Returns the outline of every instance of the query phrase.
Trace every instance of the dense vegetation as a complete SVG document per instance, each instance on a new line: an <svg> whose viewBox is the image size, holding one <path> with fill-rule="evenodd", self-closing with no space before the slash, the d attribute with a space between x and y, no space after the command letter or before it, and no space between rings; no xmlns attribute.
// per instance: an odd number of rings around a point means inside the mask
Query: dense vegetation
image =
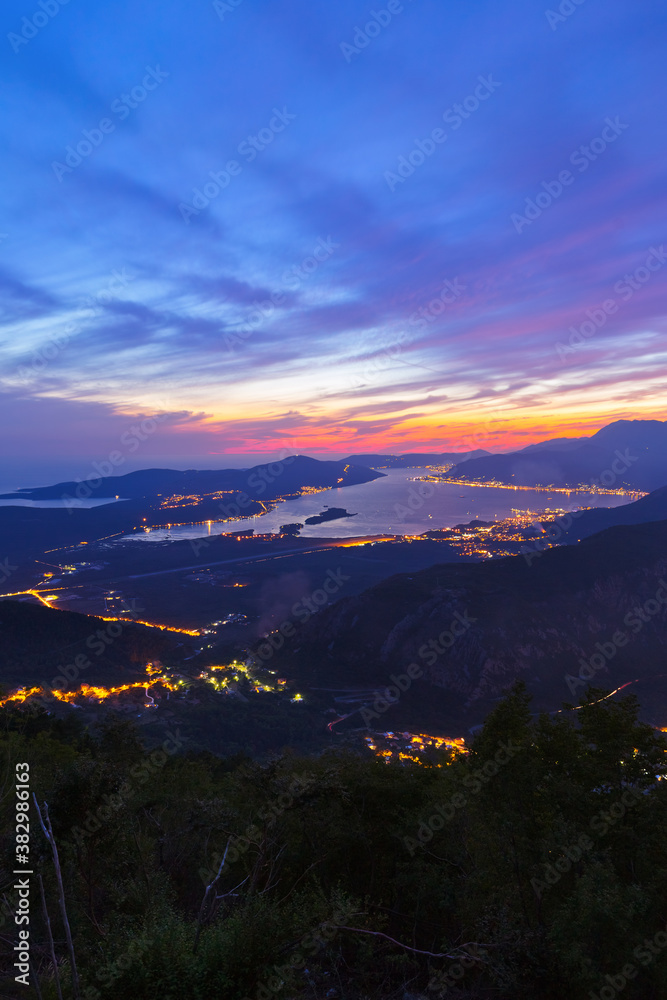
<svg viewBox="0 0 667 1000"><path fill-rule="evenodd" d="M495 709L467 755L425 766L396 764L343 751L302 758L288 751L267 763L184 752L176 732L159 747L145 747L131 723L111 719L96 732L87 731L71 717L59 722L36 708L2 710L3 821L2 890L14 905L13 787L15 762L27 761L39 803L47 801L58 848L83 998L106 1000L234 1000L244 998L402 998L406 992L431 997L559 998L622 997L656 1000L667 995L667 786L656 777L667 772L664 736L638 721L633 698L592 704L551 717L532 718L527 694L519 686ZM33 866L43 877L65 999L75 995L50 850L32 812ZM32 897L31 941L44 1000L57 996L38 893ZM17 936L12 917L5 912L2 932L5 996L27 996L30 992L14 983L10 955Z"/></svg>

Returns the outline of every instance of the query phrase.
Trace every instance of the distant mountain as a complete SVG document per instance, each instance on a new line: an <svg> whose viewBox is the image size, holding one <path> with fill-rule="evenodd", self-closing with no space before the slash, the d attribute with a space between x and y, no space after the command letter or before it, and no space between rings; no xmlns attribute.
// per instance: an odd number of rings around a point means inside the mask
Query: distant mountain
<svg viewBox="0 0 667 1000"><path fill-rule="evenodd" d="M303 456L289 456L281 461L244 470L197 471L145 470L122 476L61 483L50 487L23 490L18 494L5 494L1 499L47 500L112 498L116 495L126 500L82 510L71 505L58 508L0 507L0 551L13 565L48 550L117 535L128 534L138 528L177 523L223 520L237 516L248 517L265 512L267 502L298 493L305 488L341 487L369 482L381 477L382 473L344 462L322 461Z"/></svg>
<svg viewBox="0 0 667 1000"><path fill-rule="evenodd" d="M548 450L565 451L572 450L591 440L587 437L581 437L579 438L557 438L529 445L518 451L523 454L537 450Z"/></svg>
<svg viewBox="0 0 667 1000"><path fill-rule="evenodd" d="M566 518L561 518L556 522L563 530L563 536L556 539L559 543L574 543L609 528L621 525L632 525L667 520L667 487L663 487L634 502L616 508L599 508L583 511L572 518L571 528Z"/></svg>
<svg viewBox="0 0 667 1000"><path fill-rule="evenodd" d="M623 420L608 425L589 438L548 441L516 452L473 459L458 463L449 473L451 478L480 482L497 481L527 487L540 485L571 486L586 484L651 491L667 485L667 422L652 420Z"/></svg>
<svg viewBox="0 0 667 1000"><path fill-rule="evenodd" d="M392 729L418 723L481 722L490 705L517 677L525 680L535 697L537 709L557 709L564 700L577 702L587 676L594 685L613 689L640 677L643 686L637 695L652 691L648 709L662 726L667 726L667 684L657 679L667 674L667 637L664 624L667 605L667 520L649 524L612 528L579 544L551 549L531 564L521 556L479 563L439 565L415 574L393 576L359 595L343 598L302 626L275 660L278 670L316 688L386 688L414 662L423 673L375 728Z"/></svg>
<svg viewBox="0 0 667 1000"><path fill-rule="evenodd" d="M489 455L491 454L481 448L467 453L410 453L402 455L368 454L351 455L342 461L377 468L397 468L420 467L431 465L449 464Z"/></svg>
<svg viewBox="0 0 667 1000"><path fill-rule="evenodd" d="M321 461L305 456L292 455L276 462L256 466L246 470L233 469L198 471L194 470L180 471L165 469L153 469L137 471L123 476L100 477L88 480L64 482L48 487L25 489L13 493L0 495L0 499L52 500L67 497L82 497L87 493L91 497L104 498L118 496L125 499L137 499L176 494L184 496L209 494L214 492L236 490L246 492L250 497L272 498L292 492L306 486L316 487L358 485L378 478L383 474L344 461Z"/></svg>

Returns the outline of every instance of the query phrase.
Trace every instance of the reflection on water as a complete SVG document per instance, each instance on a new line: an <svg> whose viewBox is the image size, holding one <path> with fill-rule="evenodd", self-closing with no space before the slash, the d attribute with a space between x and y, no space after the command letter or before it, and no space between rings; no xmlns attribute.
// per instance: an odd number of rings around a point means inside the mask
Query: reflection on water
<svg viewBox="0 0 667 1000"><path fill-rule="evenodd" d="M304 524L301 537L334 538L381 534L413 535L470 521L474 518L491 521L511 516L513 510L541 512L559 509L576 509L580 507L616 507L632 501L632 497L588 493L583 490L574 490L569 493L531 490L511 490L494 487L464 487L459 484L412 481L416 477L428 474L426 469L387 469L384 477L365 484L333 489L276 504L275 510L253 517L145 530L126 537L130 539L148 541L179 540L253 528L256 533L278 533L281 525L295 522ZM306 518L321 513L327 507L343 507L353 516L313 525L305 525Z"/></svg>

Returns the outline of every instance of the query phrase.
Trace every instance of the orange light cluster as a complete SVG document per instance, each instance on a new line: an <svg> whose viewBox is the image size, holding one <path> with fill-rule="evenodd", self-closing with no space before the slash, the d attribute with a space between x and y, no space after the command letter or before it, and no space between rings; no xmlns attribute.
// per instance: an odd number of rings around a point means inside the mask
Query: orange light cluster
<svg viewBox="0 0 667 1000"><path fill-rule="evenodd" d="M202 499L199 495L175 495L161 502L160 507L163 508L173 508L196 505L200 503Z"/></svg>
<svg viewBox="0 0 667 1000"><path fill-rule="evenodd" d="M409 761L423 766L424 760L422 755L425 750L438 750L444 747L452 752L452 760L460 754L469 753L463 738L453 738L434 736L425 734L395 733L385 733L380 737L365 737L368 748L374 752L376 756L389 760ZM396 747L378 746L381 740L398 744Z"/></svg>
<svg viewBox="0 0 667 1000"><path fill-rule="evenodd" d="M18 702L20 703L25 701L30 697L37 694L42 693L43 689L40 687L34 687L29 689L23 688L6 697L0 701L0 707L1 707L10 702Z"/></svg>
<svg viewBox="0 0 667 1000"><path fill-rule="evenodd" d="M536 492L563 493L568 495L573 493L582 492L588 494L627 496L635 500L640 499L648 494L640 491L621 488L617 489L611 489L603 487L593 487L584 484L570 487L544 486L540 485L528 486L522 486L500 482L493 480L481 482L464 479L457 479L445 477L439 481L463 487L472 487L502 489L515 490L513 491L530 490ZM433 481L433 477L423 477Z"/></svg>
<svg viewBox="0 0 667 1000"><path fill-rule="evenodd" d="M49 602L58 599L56 595L51 594L46 596L42 595L39 591L32 589L23 591L5 594L0 595L0 597L5 598L31 595L38 599L43 604L48 607L53 607Z"/></svg>
<svg viewBox="0 0 667 1000"><path fill-rule="evenodd" d="M467 753L468 749L465 747L465 738L452 738L423 735L411 735L411 742L425 747L432 746L439 750L443 745L459 753ZM400 734L404 736L411 734Z"/></svg>
<svg viewBox="0 0 667 1000"><path fill-rule="evenodd" d="M136 682L107 689L103 687L89 685L85 683L81 685L80 689L73 691L63 691L53 690L52 693L58 700L69 704L79 697L91 698L96 700L101 701L129 690L146 688L146 682Z"/></svg>
<svg viewBox="0 0 667 1000"><path fill-rule="evenodd" d="M141 681L109 688L83 683L79 689L70 691L53 690L47 691L41 687L23 688L0 700L0 708L11 702L23 703L30 697L40 697L51 696L62 702L69 704L81 697L102 701L118 695L127 691L141 689L148 692L148 688L159 684L171 692L179 690L178 685L165 678L161 677L149 682Z"/></svg>
<svg viewBox="0 0 667 1000"><path fill-rule="evenodd" d="M402 540L403 536L391 535L379 535L377 536L368 536L361 539L355 539L347 541L336 541L331 543L331 547L340 548L356 547L368 545L375 542L383 542L397 540Z"/></svg>
<svg viewBox="0 0 667 1000"><path fill-rule="evenodd" d="M199 504L205 500L216 500L221 499L227 495L233 495L234 491L226 490L222 490L211 493L201 494L182 495L176 494L163 499L160 504L160 508L171 508L185 506L191 506Z"/></svg>

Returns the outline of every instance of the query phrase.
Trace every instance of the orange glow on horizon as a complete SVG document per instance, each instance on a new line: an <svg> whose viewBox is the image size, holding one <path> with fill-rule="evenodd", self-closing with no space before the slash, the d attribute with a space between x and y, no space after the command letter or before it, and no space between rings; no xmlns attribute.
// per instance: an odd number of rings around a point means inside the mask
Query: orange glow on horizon
<svg viewBox="0 0 667 1000"><path fill-rule="evenodd" d="M534 406L530 415L518 414L508 409L492 412L481 408L467 412L459 410L454 414L442 413L427 419L401 414L383 419L384 427L378 429L378 420L369 420L367 432L362 421L356 421L354 428L332 419L328 426L315 428L311 425L289 427L289 436L281 440L281 456L297 454L325 458L337 458L356 453L400 454L420 451L465 453L479 449L495 452L507 452L555 438L590 437L603 427L618 420L645 419L665 420L665 414L649 408L644 413L639 401L631 410L618 410L600 414L599 407L562 412L540 411ZM204 421L199 428L211 441L210 455L220 461L227 455L257 456L259 462L265 454L270 461L275 455L278 429L270 437L257 437L256 424L244 435L245 421L231 417L232 425L236 424L237 440L221 451L212 444L218 440L221 417ZM267 427L273 426L274 422L267 414L266 421Z"/></svg>

